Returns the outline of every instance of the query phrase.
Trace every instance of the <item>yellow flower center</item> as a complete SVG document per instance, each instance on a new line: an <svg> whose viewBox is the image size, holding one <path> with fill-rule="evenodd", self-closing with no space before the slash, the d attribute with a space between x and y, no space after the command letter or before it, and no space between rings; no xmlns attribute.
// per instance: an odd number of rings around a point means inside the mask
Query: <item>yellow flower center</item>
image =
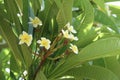
<svg viewBox="0 0 120 80"><path fill-rule="evenodd" d="M25 41L23 42L28 42L30 38L28 35L23 35L21 38L21 40Z"/></svg>
<svg viewBox="0 0 120 80"><path fill-rule="evenodd" d="M67 33L64 34L65 38L69 38L69 34Z"/></svg>
<svg viewBox="0 0 120 80"><path fill-rule="evenodd" d="M62 30L63 36L66 38L70 38L70 34L69 34L68 30L64 31L65 30Z"/></svg>
<svg viewBox="0 0 120 80"><path fill-rule="evenodd" d="M71 33L73 31L73 27L70 26L68 29Z"/></svg>
<svg viewBox="0 0 120 80"><path fill-rule="evenodd" d="M37 18L36 17L33 21L32 19L32 23L35 24L39 24L40 22L41 21Z"/></svg>
<svg viewBox="0 0 120 80"><path fill-rule="evenodd" d="M25 32L22 32L24 33L19 36L20 41L19 45L20 44L26 43L28 46L31 44L32 40L32 35L30 35Z"/></svg>
<svg viewBox="0 0 120 80"><path fill-rule="evenodd" d="M70 49L72 49L73 52L77 54L78 54L78 49L76 45L72 45L72 43Z"/></svg>
<svg viewBox="0 0 120 80"><path fill-rule="evenodd" d="M47 50L51 47L50 46L51 41L50 40L43 37L42 36L41 40L38 40L37 43L41 45L39 46L42 46L46 48Z"/></svg>
<svg viewBox="0 0 120 80"><path fill-rule="evenodd" d="M41 41L41 45L46 46L50 45L49 44L47 40L43 40L45 41Z"/></svg>
<svg viewBox="0 0 120 80"><path fill-rule="evenodd" d="M72 47L72 48L75 53L77 51L77 47L75 46Z"/></svg>

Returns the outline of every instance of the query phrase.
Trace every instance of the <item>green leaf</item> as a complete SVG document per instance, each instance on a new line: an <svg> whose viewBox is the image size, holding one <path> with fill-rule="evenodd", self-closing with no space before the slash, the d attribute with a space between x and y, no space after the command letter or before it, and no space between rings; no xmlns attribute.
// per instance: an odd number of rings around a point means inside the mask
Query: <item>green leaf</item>
<svg viewBox="0 0 120 80"><path fill-rule="evenodd" d="M120 0L103 0L106 2L111 2L118 1Z"/></svg>
<svg viewBox="0 0 120 80"><path fill-rule="evenodd" d="M31 7L29 5L29 15L32 19L33 18L35 17L33 11ZM29 24L28 31L29 34L33 34L33 25L31 24Z"/></svg>
<svg viewBox="0 0 120 80"><path fill-rule="evenodd" d="M39 32L40 37L39 38L42 36L47 36L45 37L51 38L52 35L53 37L53 33L56 35L55 33L58 33L58 26L56 20L56 16L58 12L59 9L58 8L55 2L53 1L55 0L47 0L45 1L45 5L46 5L44 10L39 13L39 17L42 21L43 22L43 26L39 28L42 30Z"/></svg>
<svg viewBox="0 0 120 80"><path fill-rule="evenodd" d="M57 13L57 18L56 18L58 23L59 29L60 31L62 27L63 28L65 25L66 24L68 23L66 22L71 22L72 20L72 12L73 0L69 0L69 2L65 0L63 0L63 1L60 5L60 1L59 1L57 2L56 0L56 4L60 7L58 14ZM59 4L57 3L59 2ZM61 5L62 3L62 7Z"/></svg>
<svg viewBox="0 0 120 80"><path fill-rule="evenodd" d="M111 11L111 14L120 14L120 5L116 5L108 4L109 7Z"/></svg>
<svg viewBox="0 0 120 80"><path fill-rule="evenodd" d="M17 4L17 6L19 7L20 13L23 9L23 5L21 4L23 4L22 0L15 0Z"/></svg>
<svg viewBox="0 0 120 80"><path fill-rule="evenodd" d="M70 78L66 79L67 78L63 79L57 79L60 80L76 80L74 78ZM81 80L80 78L79 80ZM55 78L55 80L56 80L56 79Z"/></svg>
<svg viewBox="0 0 120 80"><path fill-rule="evenodd" d="M74 43L77 44L78 47L84 47L89 44L93 42L94 39L98 36L97 32L94 28L90 28L92 29L88 31L87 32L83 37L82 35L82 39L81 37L77 42Z"/></svg>
<svg viewBox="0 0 120 80"><path fill-rule="evenodd" d="M35 80L47 80L47 79L43 72L42 71L38 71L40 72L38 73Z"/></svg>
<svg viewBox="0 0 120 80"><path fill-rule="evenodd" d="M33 26L30 24L28 24L29 20L29 17L34 18L34 16L35 18L34 13L30 5L30 0L22 0L23 4L23 12L22 10L23 15L22 18L23 30L31 34L33 34ZM34 2L35 2L35 1L34 0Z"/></svg>
<svg viewBox="0 0 120 80"><path fill-rule="evenodd" d="M4 16L0 15L1 18L0 21L1 28L0 26L0 31L2 34L4 38L8 44L8 45L13 53L14 56L19 65L21 65L21 64L23 60L23 58L20 50L18 45L18 41L14 33L13 32L11 27L9 23L7 22L6 21L6 20L2 18ZM13 45L14 45L14 46L13 47Z"/></svg>
<svg viewBox="0 0 120 80"><path fill-rule="evenodd" d="M70 69L79 64L81 64L81 63L86 61L100 58L112 56L119 54L120 54L119 52L120 50L120 39L116 37L112 37L110 38L102 39L95 42L87 46L81 50L78 54L78 55L73 54L67 58L65 62L59 67L56 67L51 74L50 76L49 74L49 78L57 77Z"/></svg>
<svg viewBox="0 0 120 80"><path fill-rule="evenodd" d="M6 43L4 44L0 44L0 52L3 48L7 48L8 46Z"/></svg>
<svg viewBox="0 0 120 80"><path fill-rule="evenodd" d="M0 68L0 80L6 80L5 77L5 76L2 70Z"/></svg>
<svg viewBox="0 0 120 80"><path fill-rule="evenodd" d="M95 13L95 21L99 22L100 23L108 26L112 29L118 33L118 31L119 33L118 28L113 20L106 14L98 10L96 10Z"/></svg>
<svg viewBox="0 0 120 80"><path fill-rule="evenodd" d="M104 67L105 67L105 63L104 58L99 58L101 59L97 59L93 60L93 65Z"/></svg>
<svg viewBox="0 0 120 80"><path fill-rule="evenodd" d="M93 24L94 17L94 13L93 8L90 2L88 1L90 0L81 0L79 1L80 3L81 8L80 6L81 10L82 8L83 13L82 14L82 18L80 18L81 23L80 21L79 24L77 27L77 31L78 31L77 35L80 41L82 38L83 40L88 30L89 31L90 30ZM79 45L79 40L78 42ZM86 4L87 4L87 5L86 6ZM79 17L78 18L79 20Z"/></svg>
<svg viewBox="0 0 120 80"><path fill-rule="evenodd" d="M32 62L32 52L30 52L31 50L25 45L21 45L21 51L22 49L24 59L26 64L26 65L27 70L30 66Z"/></svg>
<svg viewBox="0 0 120 80"><path fill-rule="evenodd" d="M119 79L120 79L120 63L118 62L116 57L108 57L110 58L106 58L104 59L106 68L107 68L113 72L115 74L116 74Z"/></svg>
<svg viewBox="0 0 120 80"><path fill-rule="evenodd" d="M16 78L15 74L11 71L10 72L10 79L12 80L16 80Z"/></svg>
<svg viewBox="0 0 120 80"><path fill-rule="evenodd" d="M2 70L2 61L0 61L0 80L6 80L5 77L4 72Z"/></svg>
<svg viewBox="0 0 120 80"><path fill-rule="evenodd" d="M21 33L22 29L21 28L21 24L17 15L19 13L20 13L17 5L15 1L16 0L10 0L12 1L8 0L4 0L5 5L7 12L7 14L9 18L11 24L13 24L13 26L15 29L17 34L19 35ZM14 26L14 24L15 24L15 25Z"/></svg>
<svg viewBox="0 0 120 80"><path fill-rule="evenodd" d="M106 12L105 7L104 0L93 0L94 4L95 2L96 4L101 11Z"/></svg>
<svg viewBox="0 0 120 80"><path fill-rule="evenodd" d="M10 62L10 69L11 71L19 73L21 67L18 65L16 60L15 57L14 57L12 52L9 53L11 53Z"/></svg>
<svg viewBox="0 0 120 80"><path fill-rule="evenodd" d="M59 0L54 0L59 9L62 7L62 2Z"/></svg>
<svg viewBox="0 0 120 80"><path fill-rule="evenodd" d="M28 27L29 17L29 0L22 0L23 4L23 9L22 13L23 13L22 19L23 29L27 32L28 31Z"/></svg>
<svg viewBox="0 0 120 80"><path fill-rule="evenodd" d="M74 68L68 71L64 74L64 76L67 75L75 77L75 79L80 80L78 79L84 78L82 80L87 78L88 79L102 80L120 80L118 78L114 73L107 69L102 67L96 66L82 66L84 67L80 67Z"/></svg>
<svg viewBox="0 0 120 80"><path fill-rule="evenodd" d="M37 15L40 10L41 6L42 0L35 0L37 1L31 0L32 6L34 11L34 15L35 13Z"/></svg>

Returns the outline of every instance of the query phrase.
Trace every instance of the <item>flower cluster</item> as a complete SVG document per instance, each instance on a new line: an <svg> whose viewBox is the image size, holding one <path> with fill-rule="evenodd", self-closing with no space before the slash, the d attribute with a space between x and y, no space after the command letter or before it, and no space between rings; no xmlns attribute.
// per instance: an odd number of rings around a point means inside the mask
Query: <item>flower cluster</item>
<svg viewBox="0 0 120 80"><path fill-rule="evenodd" d="M73 33L77 33L75 29L74 29L72 25L69 24L71 23L67 23L65 26L65 28L68 28L65 30L62 29L63 36L66 38L71 40L71 41L75 40L76 41L79 39L73 35Z"/></svg>
<svg viewBox="0 0 120 80"><path fill-rule="evenodd" d="M26 44L28 45L26 46L30 46L32 42L32 38L33 39L31 34L26 33L28 32L23 31L22 35L21 33L19 37L20 41L19 44L27 43ZM41 47L45 47L47 50L51 47L50 46L51 41L50 40L43 37L42 36L41 40L38 40L37 43L40 44ZM30 22L29 23L33 25L34 28L38 28L37 27L42 25L42 21L37 17L36 16L33 20L30 16Z"/></svg>
<svg viewBox="0 0 120 80"><path fill-rule="evenodd" d="M73 40L77 41L78 39L75 35L74 37L75 32L76 34L77 32L72 25L69 24L71 23L67 23L64 28L65 29L60 30L62 31L63 38L68 39L66 40L73 41ZM30 46L32 42L33 39L31 34L26 33L28 32L23 31L21 35L20 33L19 40L20 38L19 44L23 44L24 43L28 45L26 46ZM39 44L40 47L43 47L47 50L51 49L49 48L52 47L56 49L54 50L59 49L54 47L51 45L54 44L54 42L51 44L51 41L48 39L44 37L40 37L42 38L36 41L38 42L35 43ZM34 28L37 28L38 26L42 26L42 21L37 17L33 18L30 18L30 20L29 24L32 24ZM76 54L78 54L78 50L77 46L70 43L70 48L69 46L70 50L71 50Z"/></svg>
<svg viewBox="0 0 120 80"><path fill-rule="evenodd" d="M69 24L71 23L67 23L65 26L65 30L62 29L62 31L64 38L68 39L72 41L74 40L77 41L79 39L77 37L72 34L78 33L77 32L73 27L73 26ZM76 45L70 44L71 45L70 48L74 53L78 54L78 49Z"/></svg>

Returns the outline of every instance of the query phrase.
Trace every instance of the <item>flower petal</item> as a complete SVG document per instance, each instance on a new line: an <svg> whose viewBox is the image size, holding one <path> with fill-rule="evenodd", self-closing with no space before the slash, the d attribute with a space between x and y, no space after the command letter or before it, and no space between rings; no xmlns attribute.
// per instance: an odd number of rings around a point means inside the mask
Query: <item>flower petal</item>
<svg viewBox="0 0 120 80"><path fill-rule="evenodd" d="M45 47L47 50L51 47L50 46L51 41L50 40L45 38L46 37L41 37L41 40L38 40L37 43L39 43L41 47Z"/></svg>
<svg viewBox="0 0 120 80"><path fill-rule="evenodd" d="M37 43L40 44L41 42L41 40L38 40Z"/></svg>
<svg viewBox="0 0 120 80"><path fill-rule="evenodd" d="M24 43L23 41L19 41L19 43L20 45Z"/></svg>
<svg viewBox="0 0 120 80"><path fill-rule="evenodd" d="M70 48L75 54L78 54L78 49L76 45L70 44L71 45Z"/></svg>
<svg viewBox="0 0 120 80"><path fill-rule="evenodd" d="M32 35L30 33L30 35L24 31L23 30L22 35L21 33L19 37L20 41L19 44L21 44L26 43L29 47L32 42Z"/></svg>

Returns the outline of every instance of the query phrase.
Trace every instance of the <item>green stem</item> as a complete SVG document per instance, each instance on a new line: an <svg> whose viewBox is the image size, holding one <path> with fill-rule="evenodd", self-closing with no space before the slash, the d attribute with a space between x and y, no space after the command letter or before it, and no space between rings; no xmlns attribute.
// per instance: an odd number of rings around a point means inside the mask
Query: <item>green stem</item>
<svg viewBox="0 0 120 80"><path fill-rule="evenodd" d="M50 55L52 52L53 51L48 51L47 54L44 55L41 62L40 63L37 69L36 70L34 75L33 76L33 80L35 80L36 77L38 72L39 72L46 59L49 55L50 57Z"/></svg>

